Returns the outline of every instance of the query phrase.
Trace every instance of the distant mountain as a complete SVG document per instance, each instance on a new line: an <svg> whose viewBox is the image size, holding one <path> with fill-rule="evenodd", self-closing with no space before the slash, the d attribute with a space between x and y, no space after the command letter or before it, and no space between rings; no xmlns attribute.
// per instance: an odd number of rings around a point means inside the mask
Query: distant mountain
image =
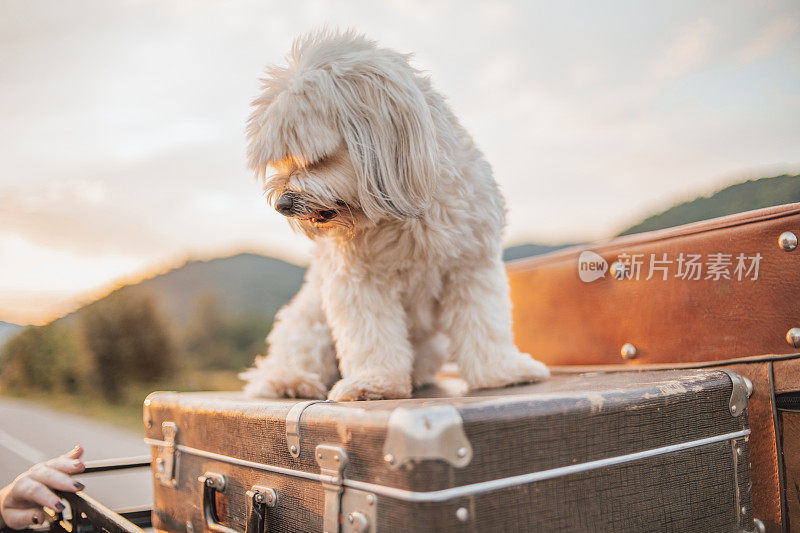
<svg viewBox="0 0 800 533"><path fill-rule="evenodd" d="M750 180L727 187L708 197L700 197L693 200L681 203L659 214L653 215L619 234L625 235L672 227L680 225L761 208L796 202L800 202L800 175L783 175L774 177Z"/></svg>
<svg viewBox="0 0 800 533"><path fill-rule="evenodd" d="M5 341L16 333L24 327L16 324L0 321L0 345L2 345Z"/></svg>
<svg viewBox="0 0 800 533"><path fill-rule="evenodd" d="M203 261L190 261L178 268L135 284L121 287L103 298L67 315L64 319L70 321L84 309L100 304L103 300L127 293L132 296L136 294L148 293L156 296L164 313L172 323L180 327L186 326L192 319L202 298L213 297L227 316L236 317L254 316L269 319L294 295L302 284L304 268L273 258L255 254L245 253L234 256Z"/></svg>
<svg viewBox="0 0 800 533"><path fill-rule="evenodd" d="M503 252L503 261L510 261L548 253L557 250L573 245L571 244L547 245L538 244L523 244L506 248Z"/></svg>

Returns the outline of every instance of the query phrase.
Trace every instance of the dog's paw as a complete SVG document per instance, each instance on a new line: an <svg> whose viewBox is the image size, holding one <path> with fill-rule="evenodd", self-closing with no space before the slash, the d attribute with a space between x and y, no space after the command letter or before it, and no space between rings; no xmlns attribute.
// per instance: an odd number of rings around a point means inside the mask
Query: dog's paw
<svg viewBox="0 0 800 533"><path fill-rule="evenodd" d="M394 399L410 398L412 389L409 377L401 377L384 374L365 374L346 377L340 380L333 386L328 395L328 400L339 401Z"/></svg>
<svg viewBox="0 0 800 533"><path fill-rule="evenodd" d="M475 369L464 376L472 389L504 387L512 384L542 381L550 378L550 370L542 363L534 359L529 355L515 351L494 362L490 368Z"/></svg>
<svg viewBox="0 0 800 533"><path fill-rule="evenodd" d="M272 398L287 397L293 398L326 399L327 388L318 375L313 373L300 371L296 369L280 367L266 368L262 366L252 368L240 374L240 378L248 382L244 388L245 394L252 397Z"/></svg>
<svg viewBox="0 0 800 533"><path fill-rule="evenodd" d="M545 364L533 358L528 354L524 353L519 353L522 358L519 364L520 366L520 374L521 380L518 382L536 382L548 379L551 375L550 371Z"/></svg>

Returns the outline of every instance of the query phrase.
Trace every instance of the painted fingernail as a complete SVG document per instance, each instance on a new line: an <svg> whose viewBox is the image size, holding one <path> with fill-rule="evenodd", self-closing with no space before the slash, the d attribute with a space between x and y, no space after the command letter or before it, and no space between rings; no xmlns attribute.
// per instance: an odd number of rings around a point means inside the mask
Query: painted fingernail
<svg viewBox="0 0 800 533"><path fill-rule="evenodd" d="M55 510L59 512L62 512L65 508L64 504L60 502L58 502L55 507Z"/></svg>
<svg viewBox="0 0 800 533"><path fill-rule="evenodd" d="M85 485L78 481L75 481L74 483L74 487L79 491L83 490L85 487Z"/></svg>
<svg viewBox="0 0 800 533"><path fill-rule="evenodd" d="M34 515L32 518L32 523L35 524L39 524L40 522L40 521L39 517Z"/></svg>

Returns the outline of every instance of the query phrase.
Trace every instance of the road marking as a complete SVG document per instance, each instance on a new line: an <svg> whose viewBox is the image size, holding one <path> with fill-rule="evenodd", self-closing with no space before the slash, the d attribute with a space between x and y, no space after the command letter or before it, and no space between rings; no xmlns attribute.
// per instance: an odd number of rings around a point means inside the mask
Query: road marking
<svg viewBox="0 0 800 533"><path fill-rule="evenodd" d="M44 453L15 438L9 434L2 430L0 430L0 446L8 450L18 456L32 463L38 463L43 461L48 458Z"/></svg>

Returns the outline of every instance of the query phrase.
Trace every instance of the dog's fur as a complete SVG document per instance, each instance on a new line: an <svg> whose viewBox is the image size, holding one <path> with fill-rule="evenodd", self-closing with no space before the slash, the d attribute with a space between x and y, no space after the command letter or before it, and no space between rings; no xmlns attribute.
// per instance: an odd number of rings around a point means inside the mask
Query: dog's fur
<svg viewBox="0 0 800 533"><path fill-rule="evenodd" d="M410 397L413 387L430 383L444 361L454 359L471 388L493 387L548 378L547 367L516 349L511 334L510 300L500 246L506 208L488 163L428 78L409 65L409 56L384 48L356 33L321 31L295 40L285 68L269 68L248 123L249 164L265 181L267 196L273 203L288 193L292 200L289 223L316 241L315 253L300 292L279 313L268 339L269 353L243 374L249 395L269 397L281 396L348 400ZM268 167L277 172L267 177Z"/></svg>

